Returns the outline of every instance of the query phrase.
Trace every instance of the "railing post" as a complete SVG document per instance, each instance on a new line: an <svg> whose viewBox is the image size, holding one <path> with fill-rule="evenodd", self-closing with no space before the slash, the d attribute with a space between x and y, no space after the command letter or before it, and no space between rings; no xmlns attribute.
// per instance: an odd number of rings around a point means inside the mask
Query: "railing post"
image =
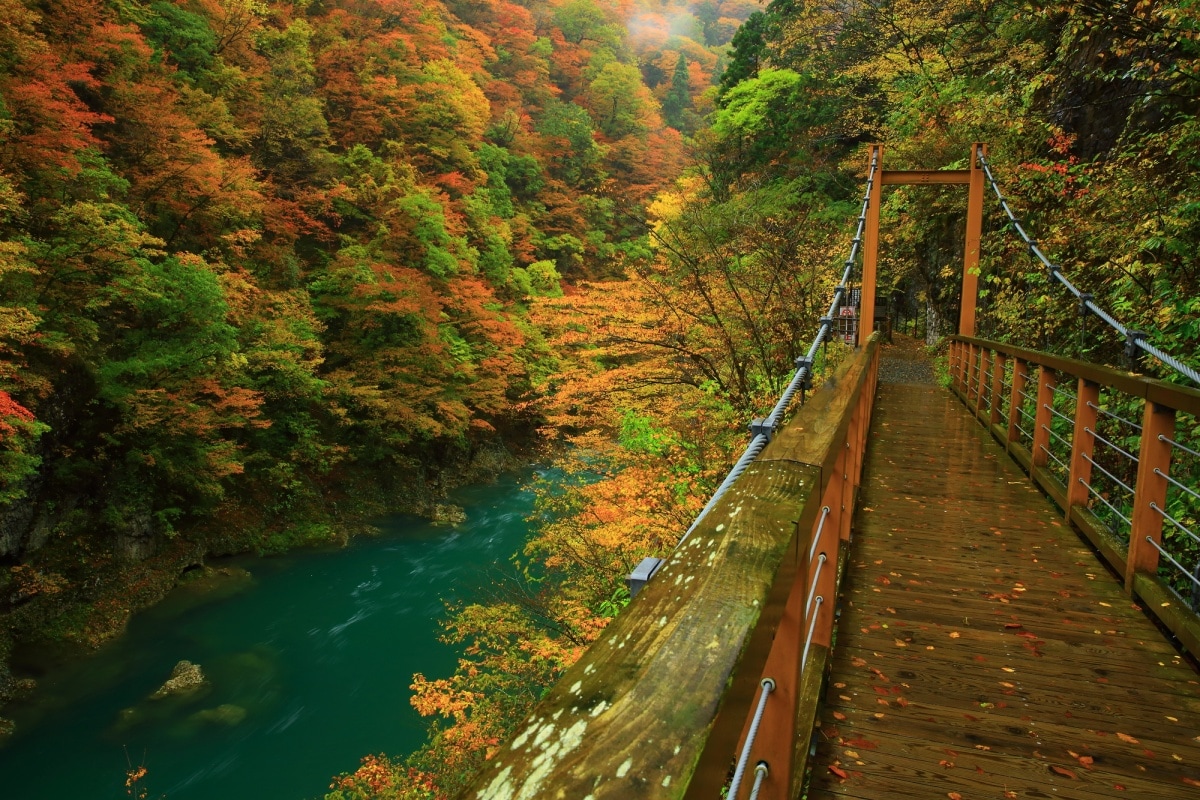
<svg viewBox="0 0 1200 800"><path fill-rule="evenodd" d="M976 349L974 345L969 344L964 347L963 380L963 384L964 402L968 403L971 396L973 367L976 353Z"/></svg>
<svg viewBox="0 0 1200 800"><path fill-rule="evenodd" d="M960 376L960 387L964 400L969 395L969 365L971 353L971 345L963 343L960 352L959 370Z"/></svg>
<svg viewBox="0 0 1200 800"><path fill-rule="evenodd" d="M1152 506L1165 511L1169 469L1172 447L1160 437L1173 438L1175 434L1176 410L1147 400L1144 409L1137 475L1125 580L1126 593L1132 593L1135 572L1156 574L1159 557L1158 550L1147 541L1147 537L1161 545L1163 518Z"/></svg>
<svg viewBox="0 0 1200 800"><path fill-rule="evenodd" d="M1007 441L1009 445L1020 441L1019 423L1020 419L1020 409L1023 404L1024 398L1022 394L1024 390L1029 377L1029 364L1022 359L1015 359L1009 404L1009 411Z"/></svg>
<svg viewBox="0 0 1200 800"><path fill-rule="evenodd" d="M808 549L821 522L819 512L807 536L796 536L800 546L795 581L790 592L762 674L762 678L769 678L775 683L763 712L752 754L753 761L766 760L771 770L759 796L764 799L786 800L795 758L796 717L804 667L800 660L807 629L805 607L811 566L808 562ZM741 753L747 738L751 721L748 717L739 739L736 752ZM760 692L764 691L760 681Z"/></svg>
<svg viewBox="0 0 1200 800"><path fill-rule="evenodd" d="M840 540L848 541L851 535L853 511L854 493L853 481L849 478L852 467L852 457L849 440L841 449L841 454L835 467L836 472L835 479L839 483L841 494L839 502L843 516L839 528Z"/></svg>
<svg viewBox="0 0 1200 800"><path fill-rule="evenodd" d="M1050 430L1053 420L1052 408L1054 403L1053 388L1058 384L1054 371L1043 365L1039 372L1038 388L1031 456L1033 466L1045 466L1048 462L1048 452L1050 445Z"/></svg>
<svg viewBox="0 0 1200 800"><path fill-rule="evenodd" d="M822 533L820 541L816 546L809 574L813 576L807 596L825 598L817 608L807 607L805 615L805 630L814 625L813 615L816 615L812 644L828 646L831 642L838 561L842 543L849 539L852 520L852 508L840 506L845 498L845 487L849 482L843 479L840 467L830 485L837 490L826 493L832 513ZM827 560L819 575L815 574L821 553L826 555ZM846 460L840 460L841 467L845 466Z"/></svg>
<svg viewBox="0 0 1200 800"><path fill-rule="evenodd" d="M980 247L985 189L985 175L979 163L979 153L986 153L985 145L977 143L972 146L969 183L966 234L963 271L962 296L960 307L959 334L966 336L975 336L976 310L978 291Z"/></svg>
<svg viewBox="0 0 1200 800"><path fill-rule="evenodd" d="M984 406L985 388L990 389L990 383L986 388L984 383L986 372L984 367L991 357L991 352L985 348L981 348L978 378L977 400L975 409L977 417L982 413Z"/></svg>
<svg viewBox="0 0 1200 800"><path fill-rule="evenodd" d="M989 421L989 428L998 424L1003 419L1000 410L1000 405L1003 400L1003 381L1008 357L998 351L994 354L992 377L992 386Z"/></svg>
<svg viewBox="0 0 1200 800"><path fill-rule="evenodd" d="M1093 457L1095 438L1089 431L1095 432L1097 423L1100 385L1096 383L1080 378L1077 385L1077 399L1074 418L1074 426L1068 483L1065 496L1066 500L1064 512L1066 521L1070 523L1072 507L1077 506L1086 506L1088 501L1088 487L1091 479L1092 465L1089 459Z"/></svg>
<svg viewBox="0 0 1200 800"><path fill-rule="evenodd" d="M966 405L970 406L973 395L973 388L978 349L975 345L968 345L968 358L965 371L966 379L965 397L964 400Z"/></svg>

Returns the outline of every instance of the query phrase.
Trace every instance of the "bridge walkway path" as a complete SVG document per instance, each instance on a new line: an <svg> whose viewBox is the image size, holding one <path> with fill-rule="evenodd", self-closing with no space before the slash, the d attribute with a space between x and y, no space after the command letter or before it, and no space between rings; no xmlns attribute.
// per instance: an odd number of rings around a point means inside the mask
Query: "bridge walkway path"
<svg viewBox="0 0 1200 800"><path fill-rule="evenodd" d="M1102 797L1175 800L1200 797L1200 678L1061 518L1059 513L948 391L930 383L887 383L885 360L866 462L827 693L817 733L809 800L850 797L867 800Z"/></svg>

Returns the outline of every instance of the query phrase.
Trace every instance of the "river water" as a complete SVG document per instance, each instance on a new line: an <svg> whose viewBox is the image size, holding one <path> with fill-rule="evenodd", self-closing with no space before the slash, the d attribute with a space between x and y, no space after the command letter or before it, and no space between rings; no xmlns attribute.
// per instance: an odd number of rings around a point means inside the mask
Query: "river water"
<svg viewBox="0 0 1200 800"><path fill-rule="evenodd" d="M124 783L128 766L146 766L148 797L175 800L296 800L323 796L333 775L356 768L361 756L371 753L406 754L424 742L425 723L409 705L411 676L448 677L457 662L455 650L437 640L446 598L473 599L495 570L523 546L533 499L524 475L457 492L451 500L467 509L467 522L453 529L435 527L407 515L379 521L382 536L357 539L344 549L233 562L253 575L236 593L198 603L181 594L134 618L126 635L97 654L44 676L32 704L12 710L19 732L0 752L0 795L8 800L116 800L127 796ZM147 701L181 659L200 664L211 684L199 697Z"/></svg>

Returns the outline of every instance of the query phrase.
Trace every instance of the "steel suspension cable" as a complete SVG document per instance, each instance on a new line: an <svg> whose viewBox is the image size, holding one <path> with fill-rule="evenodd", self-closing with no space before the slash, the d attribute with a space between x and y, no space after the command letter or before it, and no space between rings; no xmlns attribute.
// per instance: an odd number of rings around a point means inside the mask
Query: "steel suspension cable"
<svg viewBox="0 0 1200 800"><path fill-rule="evenodd" d="M872 156L865 190L849 255L844 264L844 269L826 315L822 317L816 334L805 356L796 360L796 367L779 399L766 419L754 420L751 425L752 439L731 470L677 543L676 548L682 545L766 446L797 393L810 384L812 369L818 349L832 331L835 314L846 299L847 288L862 245L871 193L879 166L878 152Z"/></svg>
<svg viewBox="0 0 1200 800"><path fill-rule="evenodd" d="M985 155L981 151L978 155L979 163L1013 229L1026 246L1030 254L1044 265L1053 279L1059 282L1079 301L1081 310L1089 311L1105 322L1126 340L1127 351L1132 358L1134 348L1142 350L1200 386L1200 372L1149 343L1146 332L1134 330L1122 324L1094 302L1091 294L1081 291L1062 273L1061 267L1050 260L1038 246L1036 241L1022 226L1000 189Z"/></svg>

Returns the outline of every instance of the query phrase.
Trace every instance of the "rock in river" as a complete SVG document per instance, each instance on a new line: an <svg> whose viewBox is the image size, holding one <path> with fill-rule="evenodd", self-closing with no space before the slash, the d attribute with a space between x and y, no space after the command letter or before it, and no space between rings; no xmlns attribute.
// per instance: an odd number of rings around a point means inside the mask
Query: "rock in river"
<svg viewBox="0 0 1200 800"><path fill-rule="evenodd" d="M199 665L186 660L181 660L175 666L169 679L155 692L150 696L150 700L157 700L172 696L182 696L194 693L205 686L207 681Z"/></svg>
<svg viewBox="0 0 1200 800"><path fill-rule="evenodd" d="M202 723L210 723L224 725L232 727L237 725L245 719L247 712L244 707L233 704L222 704L215 708L205 709L194 713L190 719L195 722Z"/></svg>

